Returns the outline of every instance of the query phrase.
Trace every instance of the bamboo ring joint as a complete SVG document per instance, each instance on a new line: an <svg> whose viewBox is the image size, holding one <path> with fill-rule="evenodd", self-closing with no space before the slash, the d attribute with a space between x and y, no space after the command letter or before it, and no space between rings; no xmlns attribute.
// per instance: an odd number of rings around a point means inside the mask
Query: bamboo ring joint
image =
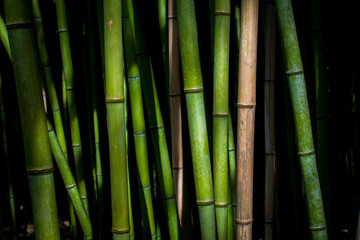
<svg viewBox="0 0 360 240"><path fill-rule="evenodd" d="M214 204L216 202L214 200L204 201L198 201L197 199L196 204L199 206L205 206Z"/></svg>
<svg viewBox="0 0 360 240"><path fill-rule="evenodd" d="M7 29L18 28L25 28L32 27L32 23L30 22L15 22L17 23L12 23L6 24Z"/></svg>
<svg viewBox="0 0 360 240"><path fill-rule="evenodd" d="M251 224L253 220L252 218L250 219L241 220L239 219L235 219L236 224L245 225Z"/></svg>
<svg viewBox="0 0 360 240"><path fill-rule="evenodd" d="M181 96L181 93L170 93L169 95L170 97L174 97Z"/></svg>
<svg viewBox="0 0 360 240"><path fill-rule="evenodd" d="M146 132L140 132L138 133L134 133L134 136L146 136Z"/></svg>
<svg viewBox="0 0 360 240"><path fill-rule="evenodd" d="M88 199L87 195L79 197L83 200L84 200Z"/></svg>
<svg viewBox="0 0 360 240"><path fill-rule="evenodd" d="M168 19L177 19L177 15L168 15Z"/></svg>
<svg viewBox="0 0 360 240"><path fill-rule="evenodd" d="M237 103L237 107L240 108L255 108L256 106L256 104L247 104Z"/></svg>
<svg viewBox="0 0 360 240"><path fill-rule="evenodd" d="M140 76L131 76L133 77L128 77L128 81L133 80L141 79L140 78Z"/></svg>
<svg viewBox="0 0 360 240"><path fill-rule="evenodd" d="M54 168L52 167L50 168L43 169L31 170L27 170L27 172L29 175L36 174L42 174L49 173L54 171Z"/></svg>
<svg viewBox="0 0 360 240"><path fill-rule="evenodd" d="M58 32L59 34L64 32L68 32L68 29L58 29Z"/></svg>
<svg viewBox="0 0 360 240"><path fill-rule="evenodd" d="M323 226L309 227L310 231L319 231L327 229L327 225L323 225Z"/></svg>
<svg viewBox="0 0 360 240"><path fill-rule="evenodd" d="M111 232L115 234L120 234L129 233L130 231L130 229L119 230L117 229L112 228Z"/></svg>
<svg viewBox="0 0 360 240"><path fill-rule="evenodd" d="M229 206L229 204L227 203L219 203L215 202L215 207L224 208Z"/></svg>
<svg viewBox="0 0 360 240"><path fill-rule="evenodd" d="M315 149L312 150L308 152L298 152L298 156L309 156L315 154Z"/></svg>
<svg viewBox="0 0 360 240"><path fill-rule="evenodd" d="M75 148L81 147L81 144L72 144L72 147Z"/></svg>
<svg viewBox="0 0 360 240"><path fill-rule="evenodd" d="M200 88L187 88L189 89L184 88L184 92L187 93L196 93L203 92L203 87L198 87Z"/></svg>
<svg viewBox="0 0 360 240"><path fill-rule="evenodd" d="M228 113L213 113L212 116L215 117L228 117Z"/></svg>
<svg viewBox="0 0 360 240"><path fill-rule="evenodd" d="M165 196L167 197L162 197L163 200L168 200L175 199L175 196Z"/></svg>
<svg viewBox="0 0 360 240"><path fill-rule="evenodd" d="M76 186L75 182L74 184L72 184L68 186L66 186L67 191L68 190L72 189L76 187Z"/></svg>
<svg viewBox="0 0 360 240"><path fill-rule="evenodd" d="M287 77L288 76L294 76L302 74L304 74L304 70L299 70L301 71L291 72L287 72L285 73Z"/></svg>
<svg viewBox="0 0 360 240"><path fill-rule="evenodd" d="M265 219L265 224L272 224L274 222L273 219Z"/></svg>
<svg viewBox="0 0 360 240"><path fill-rule="evenodd" d="M214 13L216 17L216 15L231 16L231 12L229 11L215 11Z"/></svg>
<svg viewBox="0 0 360 240"><path fill-rule="evenodd" d="M159 129L161 129L165 127L162 125L158 126L150 126L151 131L152 130Z"/></svg>
<svg viewBox="0 0 360 240"><path fill-rule="evenodd" d="M105 103L121 103L125 102L125 98L123 97L119 98L105 98Z"/></svg>

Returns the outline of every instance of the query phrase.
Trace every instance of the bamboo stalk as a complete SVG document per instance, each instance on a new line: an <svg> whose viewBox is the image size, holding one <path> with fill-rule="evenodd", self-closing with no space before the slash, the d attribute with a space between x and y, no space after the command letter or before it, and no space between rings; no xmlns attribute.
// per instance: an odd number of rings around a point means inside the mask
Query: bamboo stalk
<svg viewBox="0 0 360 240"><path fill-rule="evenodd" d="M28 175L32 204L33 214L36 231L36 239L60 240L56 204L55 189L53 175L53 167L46 124L46 118L41 95L41 77L32 22L31 6L29 1L8 0L4 2L5 8L6 20L10 42L11 54L13 58L13 66L22 126L25 152L26 168Z"/></svg>
<svg viewBox="0 0 360 240"><path fill-rule="evenodd" d="M65 0L56 0L56 9L58 29L62 59L64 75L66 84L67 104L69 113L68 113L70 125L72 145L74 157L76 172L76 177L81 197L82 200L87 211L89 210L87 193L83 166L82 151L80 132L74 88L73 67L71 53L67 23L65 7Z"/></svg>
<svg viewBox="0 0 360 240"><path fill-rule="evenodd" d="M145 105L149 122L155 156L156 166L160 184L160 188L162 200L165 210L167 225L169 229L170 239L178 239L181 233L179 228L180 226L178 216L172 175L169 155L167 145L164 125L154 78L149 52L146 45L145 38L145 33L140 18L138 10L137 2L133 0L133 8L128 4L130 24L134 18L134 24L132 26L135 43L135 50L139 67L145 101Z"/></svg>
<svg viewBox="0 0 360 240"><path fill-rule="evenodd" d="M228 96L229 70L229 56L230 34L230 1L216 0L214 9L215 21L214 60L213 116L213 135L214 179L215 206L216 212L217 233L219 239L226 239L228 230L228 205L229 201L228 196L229 175L228 164L228 120L229 100Z"/></svg>
<svg viewBox="0 0 360 240"><path fill-rule="evenodd" d="M238 92L238 100L237 105L238 109L237 148L237 202L236 213L237 233L236 235L237 239L252 239L253 203L253 168L254 146L254 131L255 117L256 95L256 66L257 42L258 20L258 0L241 0L241 19L239 63Z"/></svg>
<svg viewBox="0 0 360 240"><path fill-rule="evenodd" d="M190 0L177 0L177 7L180 49L184 81L184 89L188 114L188 119L192 157L195 181L196 201L198 206L202 239L216 239L215 228L215 214L213 186L208 139L205 115L205 110L203 88L202 77L200 65L197 30L195 12L194 2Z"/></svg>
<svg viewBox="0 0 360 240"><path fill-rule="evenodd" d="M331 205L330 180L330 166L328 152L328 104L327 102L328 86L327 80L325 74L325 49L322 16L323 18L321 1L316 0L312 0L311 5L312 38L313 46L314 67L316 90L316 131L317 133L316 138L317 164L319 172L319 179L321 187L324 204L325 215L327 220L328 228L331 233L331 213L330 209Z"/></svg>
<svg viewBox="0 0 360 240"><path fill-rule="evenodd" d="M97 194L97 200L99 224L99 237L102 238L103 234L103 196L103 185L102 168L100 146L100 130L98 113L99 109L98 97L97 70L96 72L97 64L96 66L95 40L93 8L94 2L91 0L86 5L87 9L87 13L88 33L89 38L88 43L90 66L91 92L92 106L93 129L94 133L95 157L96 182Z"/></svg>
<svg viewBox="0 0 360 240"><path fill-rule="evenodd" d="M312 135L309 109L307 99L305 82L303 69L297 37L294 18L290 1L282 0L276 0L277 12L282 45L286 64L286 72L290 93L291 102L293 110L298 155L303 179L306 200L311 234L313 239L327 239L327 235L326 224L322 201L321 193L316 165L316 159Z"/></svg>
<svg viewBox="0 0 360 240"><path fill-rule="evenodd" d="M129 87L129 91L131 108L135 148L139 182L139 191L141 198L140 197L144 232L146 238L156 238L154 215L152 198L151 193L151 184L150 179L147 147L146 138L145 123L143 105L141 86L140 75L135 54L133 40L133 34L131 28L131 24L128 15L127 3L124 0L123 5L123 20L125 55L126 66L128 78L127 79Z"/></svg>
<svg viewBox="0 0 360 240"><path fill-rule="evenodd" d="M275 48L276 44L275 37L275 21L276 17L275 12L275 4L272 0L266 2L265 24L265 68L264 91L264 114L265 146L265 239L269 240L273 239L274 220L275 194L276 159L275 142Z"/></svg>
<svg viewBox="0 0 360 240"><path fill-rule="evenodd" d="M183 214L183 197L184 186L183 183L183 158L182 135L182 123L181 100L180 73L180 60L179 43L177 19L176 8L176 0L168 0L168 25L169 53L169 86L170 108L171 130L171 140L172 162L172 170L174 182L176 199L178 210L180 224L183 230L184 229Z"/></svg>
<svg viewBox="0 0 360 240"><path fill-rule="evenodd" d="M0 40L1 40L8 55L11 60L10 42L9 44L8 32L7 34L7 32L5 23L1 15L0 16Z"/></svg>
<svg viewBox="0 0 360 240"><path fill-rule="evenodd" d="M49 134L50 146L63 180L68 194L74 207L76 213L85 236L85 239L93 239L92 227L91 224L90 219L84 206L82 201L75 181L67 160L61 148L61 146L55 133L50 121L47 121L48 130Z"/></svg>
<svg viewBox="0 0 360 240"><path fill-rule="evenodd" d="M109 143L110 169L111 185L112 219L112 231L114 239L130 239L129 210L127 183L126 143L125 128L124 101L123 57L122 36L122 22L121 1L111 0L104 0L104 27L105 73L106 85L105 92L105 99L107 114L107 120Z"/></svg>
<svg viewBox="0 0 360 240"><path fill-rule="evenodd" d="M229 200L229 205L231 202L232 210L232 214L233 222L232 220L233 230L233 235L235 238L236 234L236 225L234 220L236 215L236 163L236 152L234 140L234 133L231 112L229 108L228 125L228 148L229 168L229 174L230 180L229 178L229 183L231 190L231 197Z"/></svg>
<svg viewBox="0 0 360 240"><path fill-rule="evenodd" d="M0 114L1 130L2 140L1 138L3 149L3 155L7 174L8 186L8 199L10 207L11 216L12 230L12 239L16 240L17 238L17 223L15 205L14 191L13 188L12 169L9 157L9 152L8 141L7 134L8 136L7 123L4 102L2 81L1 72L0 73ZM7 32L5 28L6 34Z"/></svg>

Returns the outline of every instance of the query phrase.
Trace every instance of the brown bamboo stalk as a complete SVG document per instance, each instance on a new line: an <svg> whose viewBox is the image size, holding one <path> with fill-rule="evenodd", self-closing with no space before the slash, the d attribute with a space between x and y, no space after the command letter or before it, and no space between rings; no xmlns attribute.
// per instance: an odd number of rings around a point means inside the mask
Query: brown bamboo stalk
<svg viewBox="0 0 360 240"><path fill-rule="evenodd" d="M176 9L176 0L168 0L168 16L169 60L169 90L170 106L171 128L171 139L172 161L172 168L174 183L176 198L180 224L181 228L183 225L182 217L183 213L183 160L182 137L181 91L180 82L180 57L179 46L178 31Z"/></svg>
<svg viewBox="0 0 360 240"><path fill-rule="evenodd" d="M236 221L237 225L236 234L236 239L252 239L253 182L253 167L254 145L255 105L256 107L256 65L257 43L258 19L258 0L241 0L241 22L239 62L238 97L237 105L238 111L237 149L237 194Z"/></svg>
<svg viewBox="0 0 360 240"><path fill-rule="evenodd" d="M265 127L264 125L265 133L265 240L270 240L273 238L274 218L275 183L276 167L275 142L275 42L275 21L276 17L275 8L275 4L273 0L266 0L265 31L265 70L264 93L264 119Z"/></svg>

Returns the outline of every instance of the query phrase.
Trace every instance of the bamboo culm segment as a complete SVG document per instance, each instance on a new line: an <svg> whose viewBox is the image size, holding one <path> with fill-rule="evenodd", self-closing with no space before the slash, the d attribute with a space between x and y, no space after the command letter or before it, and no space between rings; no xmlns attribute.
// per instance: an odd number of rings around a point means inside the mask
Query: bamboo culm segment
<svg viewBox="0 0 360 240"><path fill-rule="evenodd" d="M312 134L309 109L307 98L303 67L297 37L295 23L292 8L291 1L287 0L276 0L277 14L282 46L283 48L287 79L290 93L290 98L294 117L297 148L304 185L309 221L312 239L327 239L327 235L326 224L323 206L321 193L316 164L316 159Z"/></svg>
<svg viewBox="0 0 360 240"><path fill-rule="evenodd" d="M265 137L264 135L265 143L265 204L265 239L270 240L273 238L274 218L275 185L276 166L275 143L275 44L276 46L275 38L276 28L275 21L276 17L275 8L275 4L272 0L266 3L265 24L265 68L264 91L264 121Z"/></svg>
<svg viewBox="0 0 360 240"><path fill-rule="evenodd" d="M5 23L1 15L0 16L0 40L1 40L8 55L11 60L10 42L9 44L8 32L7 34L7 32Z"/></svg>
<svg viewBox="0 0 360 240"><path fill-rule="evenodd" d="M208 138L205 115L205 110L203 88L202 78L198 45L198 40L194 2L191 0L177 0L177 6L178 22L181 58L182 64L184 84L184 89L187 109L191 149L195 183L196 198L198 206L202 239L216 239L215 227L215 212L213 186L210 158Z"/></svg>
<svg viewBox="0 0 360 240"><path fill-rule="evenodd" d="M134 136L136 159L138 169L139 189L143 222L144 233L146 237L155 236L155 226L153 206L151 191L151 186L149 170L146 137L145 124L141 86L140 75L136 59L133 41L133 36L130 21L128 17L128 12L125 0L123 3L123 24L125 56L127 72L128 77L127 78L129 89L133 128Z"/></svg>
<svg viewBox="0 0 360 240"><path fill-rule="evenodd" d="M241 0L241 20L239 61L238 92L238 100L237 105L238 109L237 148L237 192L236 221L237 225L236 236L237 239L252 239L253 197L253 171L254 149L255 112L256 100L256 68L258 19L258 0Z"/></svg>
<svg viewBox="0 0 360 240"><path fill-rule="evenodd" d="M93 239L92 228L91 224L90 219L83 204L75 181L67 160L61 148L60 144L52 126L50 122L51 121L47 121L48 130L49 134L50 144L51 149L64 182L67 191L73 205L86 239Z"/></svg>
<svg viewBox="0 0 360 240"><path fill-rule="evenodd" d="M122 10L121 1L111 0L104 0L104 6L103 4L104 14L105 72L106 87L105 90L105 99L107 115L107 121L109 144L111 191L112 217L112 230L114 239L130 239L129 211L127 173L126 151L125 120L124 105L123 62L122 33L122 22L121 18L122 14Z"/></svg>
<svg viewBox="0 0 360 240"><path fill-rule="evenodd" d="M77 182L82 200L87 211L89 210L88 206L88 202L83 163L82 154L82 150L80 132L79 122L78 118L76 101L74 89L73 68L70 45L65 8L65 4L64 0L56 0L56 9L58 29L60 44L63 67L66 85L67 102L68 108L68 113L70 125L72 143L75 165Z"/></svg>
<svg viewBox="0 0 360 240"><path fill-rule="evenodd" d="M229 100L228 96L229 74L229 56L230 34L230 1L216 0L214 13L215 17L215 31L214 54L214 66L213 111L213 146L214 168L214 189L215 199L216 219L218 239L226 239L228 230L228 205L229 201L228 196L229 183L228 156L228 120Z"/></svg>
<svg viewBox="0 0 360 240"><path fill-rule="evenodd" d="M229 108L228 125L228 149L229 167L229 171L230 183L229 181L231 192L231 200L229 198L229 202L231 201L232 209L232 215L235 220L236 212L236 155L234 139L234 133L231 112ZM232 223L233 225L234 236L235 238L236 225L234 220Z"/></svg>
<svg viewBox="0 0 360 240"><path fill-rule="evenodd" d="M155 157L157 174L159 178L162 201L165 208L165 214L170 235L170 239L179 239L181 234L178 216L172 175L169 154L167 146L165 131L157 92L149 52L146 45L145 38L145 32L143 28L138 10L137 1L133 1L132 10L128 4L130 24L134 18L134 25L132 25L133 33L135 41L135 50L139 67L141 78L146 110L148 116ZM132 1L127 1L128 3Z"/></svg>
<svg viewBox="0 0 360 240"><path fill-rule="evenodd" d="M41 90L41 77L34 32L32 24L31 6L29 1L8 0L4 1L7 27L9 36L11 53L13 61L13 67L18 98L23 136L25 152L26 167L29 181L32 205L33 215L36 231L36 239L60 240L59 228L56 204L54 180L53 177L53 167L45 116Z"/></svg>
<svg viewBox="0 0 360 240"><path fill-rule="evenodd" d="M183 211L184 199L183 166L182 127L181 93L180 80L180 59L178 31L176 8L176 0L168 0L168 34L169 44L168 49L169 57L168 61L169 73L169 87L170 109L171 131L172 171L173 175L176 199L178 210L180 224L184 232L184 226Z"/></svg>

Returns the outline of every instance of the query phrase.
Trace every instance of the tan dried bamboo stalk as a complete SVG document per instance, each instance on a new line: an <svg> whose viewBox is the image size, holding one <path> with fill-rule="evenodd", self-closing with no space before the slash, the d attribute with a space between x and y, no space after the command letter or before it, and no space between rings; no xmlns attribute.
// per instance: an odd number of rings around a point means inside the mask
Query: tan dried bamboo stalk
<svg viewBox="0 0 360 240"><path fill-rule="evenodd" d="M265 240L270 240L273 238L274 218L275 183L276 167L275 142L275 43L276 45L275 36L275 22L276 16L274 0L266 0L265 27L265 70L264 93L264 107L265 151Z"/></svg>
<svg viewBox="0 0 360 240"><path fill-rule="evenodd" d="M183 212L183 160L182 137L182 127L181 98L180 75L180 55L179 46L178 31L176 9L176 0L168 0L168 24L169 54L169 90L170 106L171 128L171 140L172 162L172 168L174 183L176 199L179 217L180 225L182 228L183 224L182 218Z"/></svg>
<svg viewBox="0 0 360 240"><path fill-rule="evenodd" d="M237 194L236 221L237 225L236 236L237 239L252 239L253 182L253 167L254 145L255 105L256 107L256 65L257 43L258 19L258 0L241 0L241 23L239 60L238 99L237 105L238 111L237 149Z"/></svg>

